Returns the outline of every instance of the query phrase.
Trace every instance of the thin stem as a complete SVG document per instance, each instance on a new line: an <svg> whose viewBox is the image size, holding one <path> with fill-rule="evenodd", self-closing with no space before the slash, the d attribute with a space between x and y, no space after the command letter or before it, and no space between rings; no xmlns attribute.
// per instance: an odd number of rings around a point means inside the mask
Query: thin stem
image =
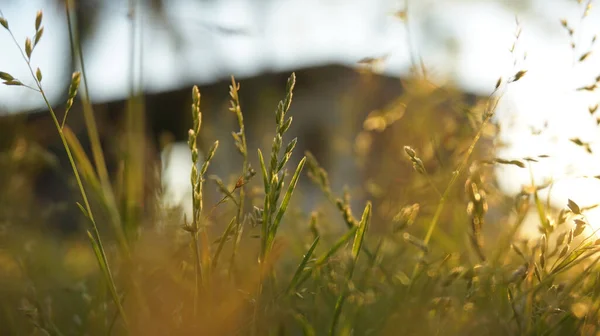
<svg viewBox="0 0 600 336"><path fill-rule="evenodd" d="M424 239L424 243L428 244L434 231L436 227L448 196L452 188L458 179L458 178L466 166L473 152L475 147L479 140L487 123L491 120L493 114L490 112L480 127L469 148L458 168L453 172L453 175L450 181L441 197L440 201L428 230Z"/></svg>
<svg viewBox="0 0 600 336"><path fill-rule="evenodd" d="M19 85L29 89L39 93L40 91L37 89L26 84L22 83L21 84L23 85Z"/></svg>
<svg viewBox="0 0 600 336"><path fill-rule="evenodd" d="M195 262L195 284L194 289L193 308L194 316L195 318L198 314L199 290L201 284L200 280L204 273L205 272L201 272L201 261L199 249L200 249L198 241L198 233L197 228L198 226L196 220L194 220L194 228L196 230L192 234L192 240L194 252Z"/></svg>
<svg viewBox="0 0 600 336"><path fill-rule="evenodd" d="M128 243L122 229L121 219L117 211L117 207L114 193L111 186L104 155L96 122L94 116L94 112L90 97L89 88L81 44L71 21L75 19L71 10L73 4L73 0L67 0L65 5L71 48L73 54L73 58L77 58L80 64L83 86L83 95L82 100L84 120L88 131L88 136L91 143L91 147L96 169L105 193L106 200L110 203L108 207L111 214L113 226L122 251L129 257L130 255Z"/></svg>
<svg viewBox="0 0 600 336"><path fill-rule="evenodd" d="M435 185L432 179L430 174L429 174L425 168L423 169L425 170L424 174L426 177L428 183L436 193L439 197L442 197L442 193L439 190Z"/></svg>
<svg viewBox="0 0 600 336"><path fill-rule="evenodd" d="M411 35L411 31L409 19L409 7L410 0L405 0L405 14L404 23L406 31L407 44L412 66L416 74L418 74L419 66L422 73L423 78L426 78L426 72L425 68L424 63L421 57L419 57L419 63L417 62L417 58L416 54L418 53L415 47L414 42Z"/></svg>
<svg viewBox="0 0 600 336"><path fill-rule="evenodd" d="M236 237L230 262L230 275L235 265L235 260L239 243L243 229L243 210L244 212L246 194L245 191L246 179L249 178L249 173L250 167L248 157L246 136L242 110L239 100L238 92L239 86L232 76L231 97L232 95L232 107L235 111L238 122L238 125L240 129L241 154L243 158L242 174L233 190L239 188L239 198L236 219Z"/></svg>
<svg viewBox="0 0 600 336"><path fill-rule="evenodd" d="M127 319L116 290L116 286L108 262L96 222L95 221L91 207L73 156L55 112L46 96L41 84L38 80L34 72L29 59L25 54L23 50L18 43L11 30L7 29L12 39L16 45L26 63L31 75L34 80L43 99L49 110L51 116L69 160L73 172L87 213L86 214L90 221L94 235L93 238L93 243L97 244L99 250L101 255L101 260L98 260L101 268L107 271L103 272L111 290L112 298L116 305L118 310L126 325L128 325ZM0 15L4 16L1 10Z"/></svg>
<svg viewBox="0 0 600 336"><path fill-rule="evenodd" d="M467 152L458 167L453 173L452 177L440 199L440 200L426 234L423 240L424 244L427 246L439 221L440 217L452 188L458 179L458 178L466 166L473 152L475 147L483 133L484 128L491 120L500 99L496 99L492 107L488 108L484 113L486 113L485 117L469 147ZM414 280L419 270L420 263L417 263L414 268L409 286L406 288L410 291ZM490 99L497 90L497 89L490 95ZM421 251L420 255L421 257L425 254Z"/></svg>

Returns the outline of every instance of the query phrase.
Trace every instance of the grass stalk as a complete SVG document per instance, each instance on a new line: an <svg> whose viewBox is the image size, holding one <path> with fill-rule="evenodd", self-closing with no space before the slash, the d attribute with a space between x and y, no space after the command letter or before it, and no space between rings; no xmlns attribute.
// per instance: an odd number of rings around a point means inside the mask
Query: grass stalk
<svg viewBox="0 0 600 336"><path fill-rule="evenodd" d="M89 220L93 233L88 231L88 236L96 255L97 260L110 290L112 298L125 324L128 325L128 321L117 292L116 285L109 266L107 257L91 207L77 167L61 125L54 110L51 105L44 91L40 80L40 76L35 73L31 65L30 58L31 51L27 56L18 43L11 30L7 27L6 29L20 52L22 57L26 63L29 71L48 109L67 156L85 207L84 213ZM78 87L80 75L76 71L72 78L71 87L74 88ZM76 93L76 88L74 93L72 90L71 97L72 100ZM41 17L41 11L37 15ZM4 16L1 10L0 15Z"/></svg>
<svg viewBox="0 0 600 336"><path fill-rule="evenodd" d="M73 21L78 20L72 11L74 5L73 0L66 0L65 4L65 8L68 26L70 46L73 56L73 60L78 60L81 68L81 74L83 85L83 91L79 93L82 102L84 119L86 127L91 144L92 153L96 169L103 191L101 195L104 201L108 203L106 207L111 216L111 222L120 247L126 258L130 258L130 249L129 244L124 234L120 217L114 193L111 184L103 151L100 141L100 137L94 115L94 110L91 101L91 96L89 92L89 88L81 44L77 32L73 26Z"/></svg>

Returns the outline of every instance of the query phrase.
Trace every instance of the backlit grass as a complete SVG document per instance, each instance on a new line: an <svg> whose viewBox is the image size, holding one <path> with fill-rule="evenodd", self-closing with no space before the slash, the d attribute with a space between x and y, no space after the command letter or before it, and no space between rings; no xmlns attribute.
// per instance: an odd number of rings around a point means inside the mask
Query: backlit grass
<svg viewBox="0 0 600 336"><path fill-rule="evenodd" d="M45 97L42 71L31 64L31 56L43 34L43 13L35 17L35 35L22 45L14 40L31 72L31 79L16 79L7 72L0 72L4 84L37 91L45 102L68 159L80 202L65 206L78 207L84 215L85 237L62 238L38 229L47 224L28 191L27 167L33 167L34 145L16 135L1 155L0 225L0 334L99 335L232 335L408 335L500 335L533 334L540 335L595 334L599 333L600 279L598 252L600 246L585 217L586 209L571 201L561 209L553 209L538 194L552 185L526 186L516 197L503 196L494 185L493 166L510 165L535 172L531 164L546 157L498 158L493 154L494 112L508 85L527 77L527 69L515 68L512 73L501 75L490 96L475 103L462 104L457 93L427 82L424 65L406 85L406 89L388 109L369 113L352 146L362 173L361 190L337 189L330 184L330 174L309 151L296 161L293 155L298 139L288 137L287 130L300 115L290 115L297 76L292 73L270 119L272 141L267 148L248 148L244 119L244 104L237 95L244 85L231 78L229 112L235 115L238 128L231 133L234 147L226 148L217 141L205 153L199 149L198 138L205 128L202 116L202 94L196 86L190 90L192 115L188 138L192 215L163 205L161 183L145 183L152 175L144 172L155 163L144 155L143 116L143 97L132 89L121 169L115 176L107 168L83 71L72 75L66 112L59 116ZM82 84L86 93L81 97L92 151L86 152L69 126L69 108L76 100ZM220 176L216 158L223 151L241 156L241 165L235 176ZM302 184L311 183L322 192L324 201L315 210L302 207ZM519 230L530 212L539 217L539 235L532 238L519 235ZM12 35L8 18L0 17L3 33ZM76 37L70 36L74 54L81 56ZM217 192L216 200L206 195Z"/></svg>

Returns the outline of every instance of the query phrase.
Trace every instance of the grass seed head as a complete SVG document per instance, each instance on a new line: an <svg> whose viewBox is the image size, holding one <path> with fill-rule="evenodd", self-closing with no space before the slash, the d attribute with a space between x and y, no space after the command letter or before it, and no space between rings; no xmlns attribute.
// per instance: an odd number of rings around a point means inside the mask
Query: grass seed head
<svg viewBox="0 0 600 336"><path fill-rule="evenodd" d="M2 25L6 30L10 30L9 29L8 21L3 17L0 17L0 25Z"/></svg>
<svg viewBox="0 0 600 336"><path fill-rule="evenodd" d="M39 10L36 15L35 24L35 30L38 31L40 29L42 21L43 16L43 12L40 10Z"/></svg>

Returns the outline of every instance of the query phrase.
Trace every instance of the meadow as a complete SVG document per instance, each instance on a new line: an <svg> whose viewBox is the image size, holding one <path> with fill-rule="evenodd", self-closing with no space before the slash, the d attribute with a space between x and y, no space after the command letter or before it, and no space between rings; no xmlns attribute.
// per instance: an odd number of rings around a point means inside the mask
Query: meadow
<svg viewBox="0 0 600 336"><path fill-rule="evenodd" d="M526 68L500 75L489 96L466 102L458 90L438 87L427 80L425 66L416 64L413 78L403 81L404 90L388 108L368 113L348 146L361 173L359 188L339 188L330 183L337 171L328 171L310 151L295 152L301 140L289 137L288 131L303 115L291 115L297 78L292 72L268 120L268 143L247 139L244 103L239 97L245 82L231 78L228 113L236 120L236 129L227 130L231 143L209 142L199 147L200 136L213 126L203 120L203 93L195 86L190 88L189 129L187 135L191 214L164 202L165 188L153 167L161 167L147 151L143 95L132 91L118 136L120 158L117 172L108 169L94 113L87 92L85 71L73 73L64 111L55 110L48 101L43 84L43 71L30 62L36 46L43 38L43 12L38 12L33 23L35 34L23 43L14 41L31 73L31 78L14 78L8 69L1 69L0 79L13 90L35 90L45 102L69 165L64 170L78 201L66 205L81 213L80 232L66 237L52 231L30 190L30 177L36 174L36 162L44 157L43 145L0 136L3 146L0 161L0 335L318 335L599 335L600 273L598 266L600 245L585 216L587 209L572 201L557 209L539 194L553 184L524 186L517 196L502 195L494 179L494 168L504 164L536 173L531 164L547 157L496 158L494 112L507 87L527 77ZM91 150L86 151L70 126L71 107L80 103ZM235 156L239 165L231 176L219 176L219 155ZM316 209L306 209L305 199L311 197L300 185L310 185L321 193ZM527 216L533 214L539 232L533 237L519 234ZM1 34L12 34L9 18L0 14ZM368 77L378 60L366 59L359 64ZM76 38L71 39L74 56L83 57Z"/></svg>

